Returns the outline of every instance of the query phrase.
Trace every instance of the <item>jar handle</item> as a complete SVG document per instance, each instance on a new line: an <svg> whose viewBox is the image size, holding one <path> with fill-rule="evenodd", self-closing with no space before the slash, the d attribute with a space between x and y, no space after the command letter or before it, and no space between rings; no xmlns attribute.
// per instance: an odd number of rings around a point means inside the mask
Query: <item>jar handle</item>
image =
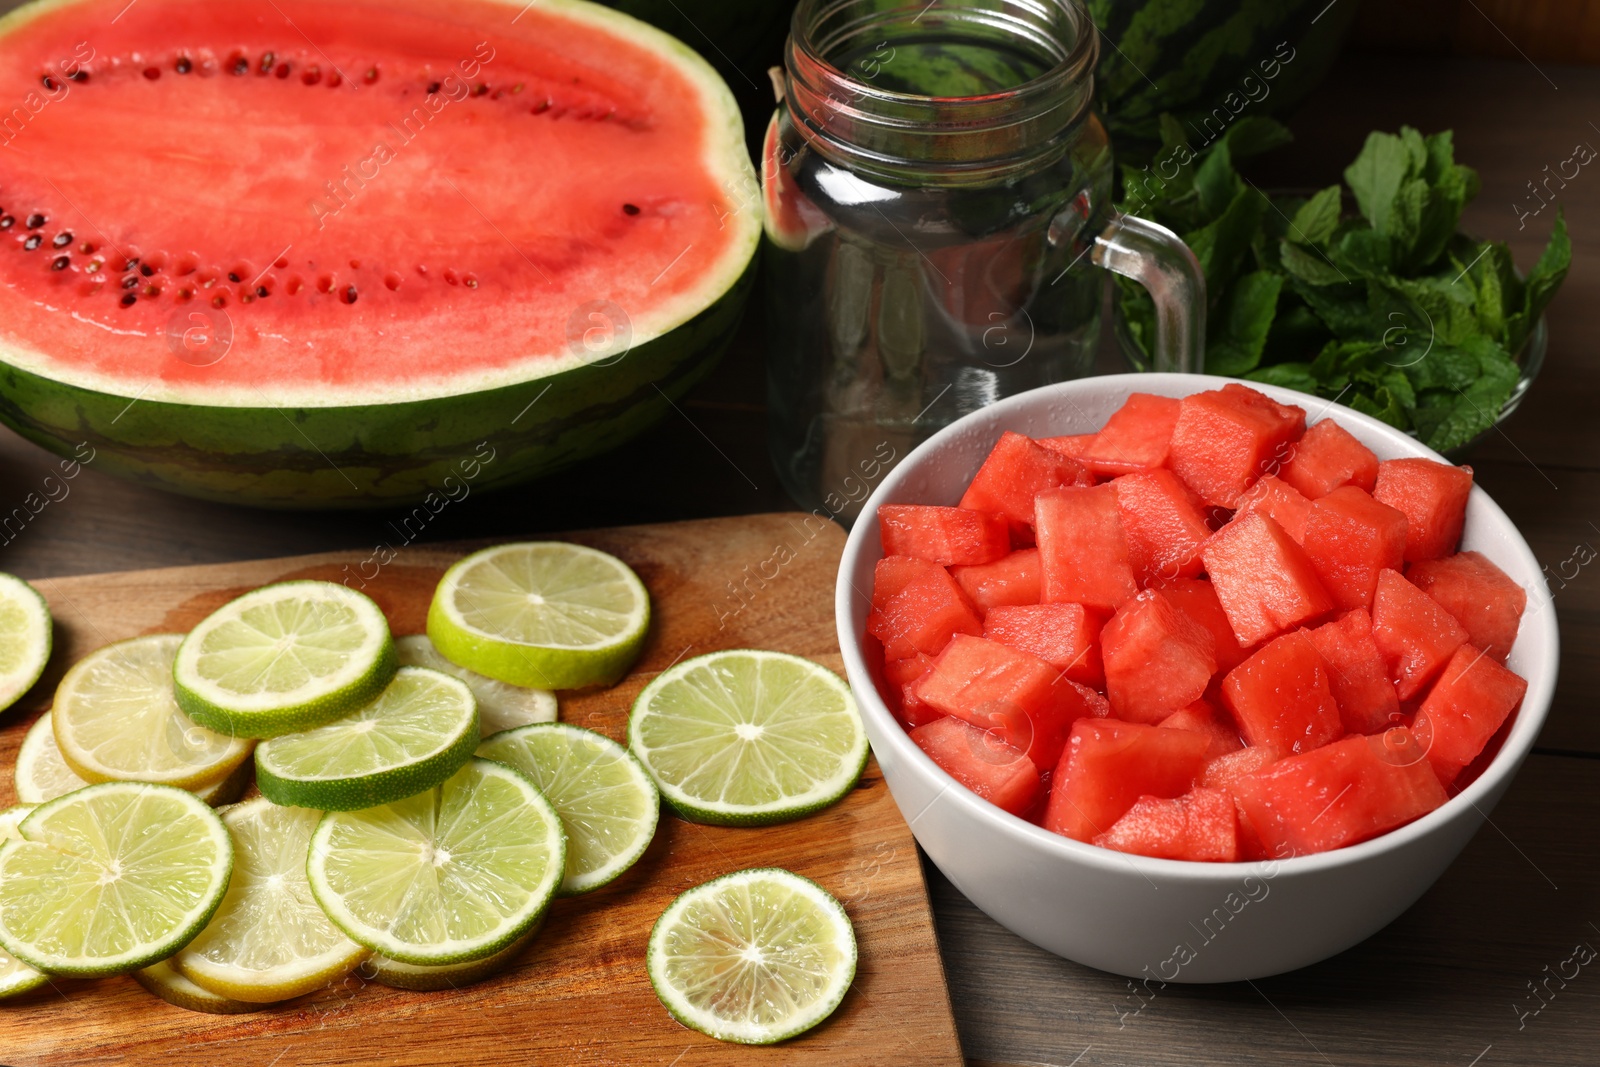
<svg viewBox="0 0 1600 1067"><path fill-rule="evenodd" d="M1138 282L1148 291L1156 308L1156 334L1152 370L1195 373L1203 372L1206 322L1206 282L1199 263L1192 251L1172 230L1135 216L1118 213L1094 240L1092 263Z"/></svg>

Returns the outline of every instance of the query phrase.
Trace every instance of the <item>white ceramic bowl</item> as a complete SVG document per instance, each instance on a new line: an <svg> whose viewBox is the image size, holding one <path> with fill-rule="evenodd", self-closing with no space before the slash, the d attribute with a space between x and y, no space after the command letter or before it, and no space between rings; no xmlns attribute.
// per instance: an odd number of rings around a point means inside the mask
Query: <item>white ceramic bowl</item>
<svg viewBox="0 0 1600 1067"><path fill-rule="evenodd" d="M1462 546L1485 554L1529 592L1529 605L1507 664L1530 683L1523 704L1497 756L1476 781L1436 811L1404 827L1353 847L1288 860L1208 865L1127 855L1070 840L1003 812L960 786L913 743L882 702L862 648L874 566L882 554L875 508L888 502L954 505L1002 430L1038 437L1094 431L1135 391L1178 397L1223 386L1228 378L1154 373L1097 377L1035 389L967 415L908 454L870 496L845 548L836 590L837 627L847 673L889 788L922 848L958 889L1000 924L1051 952L1100 969L1152 981L1219 982L1263 977L1319 962L1371 936L1401 914L1443 873L1499 801L1534 743L1552 700L1558 665L1558 634L1539 565L1510 520L1482 489L1472 489ZM1332 416L1382 458L1440 456L1374 418L1290 390L1247 383L1280 401L1305 407L1310 422Z"/></svg>

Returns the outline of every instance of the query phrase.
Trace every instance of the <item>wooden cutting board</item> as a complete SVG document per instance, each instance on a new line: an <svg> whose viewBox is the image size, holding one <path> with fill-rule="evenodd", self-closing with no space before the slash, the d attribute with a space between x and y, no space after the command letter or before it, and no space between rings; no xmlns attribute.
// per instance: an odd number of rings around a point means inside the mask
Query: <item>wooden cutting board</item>
<svg viewBox="0 0 1600 1067"><path fill-rule="evenodd" d="M353 975L333 988L247 1016L209 1016L168 1006L125 977L89 981L59 980L39 992L0 1004L0 1064L12 1066L113 1064L272 1067L360 1064L427 1065L646 1065L698 1067L705 1064L960 1065L961 1056L916 848L874 762L842 803L803 821L762 829L708 828L665 815L653 845L636 867L610 886L583 897L555 902L543 933L515 967L484 983L442 993L396 992ZM759 866L783 866L818 881L845 903L860 941L860 963L854 987L832 1019L801 1038L768 1050L723 1044L676 1024L659 1004L645 974L644 950L650 927L676 894L725 872ZM771 647L841 668L831 603L843 532L810 516L780 514L575 533L566 538L616 554L637 570L653 596L655 619L648 646L632 674L614 689L561 698L561 718L623 740L631 700L653 675L686 657L731 647ZM391 560L386 549L37 581L57 621L56 650L49 672L31 697L0 720L0 805L15 803L10 771L21 736L43 710L65 665L102 644L143 633L186 630L223 602L264 582L318 577L361 587L382 606L396 635L423 632L431 592L444 569L473 545L403 549Z"/></svg>

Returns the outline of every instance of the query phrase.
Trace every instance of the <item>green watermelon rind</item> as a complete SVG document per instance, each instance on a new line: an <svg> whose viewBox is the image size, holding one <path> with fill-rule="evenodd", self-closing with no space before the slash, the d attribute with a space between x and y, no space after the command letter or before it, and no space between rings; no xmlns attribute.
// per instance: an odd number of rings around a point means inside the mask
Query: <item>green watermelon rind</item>
<svg viewBox="0 0 1600 1067"><path fill-rule="evenodd" d="M755 278L762 227L754 170L744 148L741 115L728 87L704 59L680 41L625 14L579 0L541 0L541 9L598 24L669 57L702 88L709 122L726 124L707 133L712 173L723 174L734 208L723 222L735 229L723 260L705 276L703 290L679 300L675 321L632 321L635 343L625 351L516 359L517 367L488 377L391 390L394 400L360 397L343 404L333 388L275 403L271 389L178 387L158 382L73 381L46 357L0 342L0 421L30 441L107 473L202 499L280 508L338 508L423 503L436 512L445 501L547 475L628 442L663 417L718 362L738 327ZM37 16L81 0L41 0L0 18L0 37ZM520 0L494 0L513 10L525 6Z"/></svg>

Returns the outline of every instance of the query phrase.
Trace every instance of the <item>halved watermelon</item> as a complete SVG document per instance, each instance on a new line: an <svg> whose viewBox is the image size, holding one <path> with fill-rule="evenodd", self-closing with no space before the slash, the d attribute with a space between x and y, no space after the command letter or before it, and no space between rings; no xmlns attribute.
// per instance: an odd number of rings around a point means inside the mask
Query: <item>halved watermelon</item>
<svg viewBox="0 0 1600 1067"><path fill-rule="evenodd" d="M628 16L577 0L358 0L336 4L313 0L62 0L23 7L0 21L0 96L12 102L0 170L0 420L63 455L87 440L100 468L196 495L279 506L377 503L508 484L619 444L646 427L711 366L739 321L761 230L760 204L733 97L714 70L680 42Z"/></svg>

